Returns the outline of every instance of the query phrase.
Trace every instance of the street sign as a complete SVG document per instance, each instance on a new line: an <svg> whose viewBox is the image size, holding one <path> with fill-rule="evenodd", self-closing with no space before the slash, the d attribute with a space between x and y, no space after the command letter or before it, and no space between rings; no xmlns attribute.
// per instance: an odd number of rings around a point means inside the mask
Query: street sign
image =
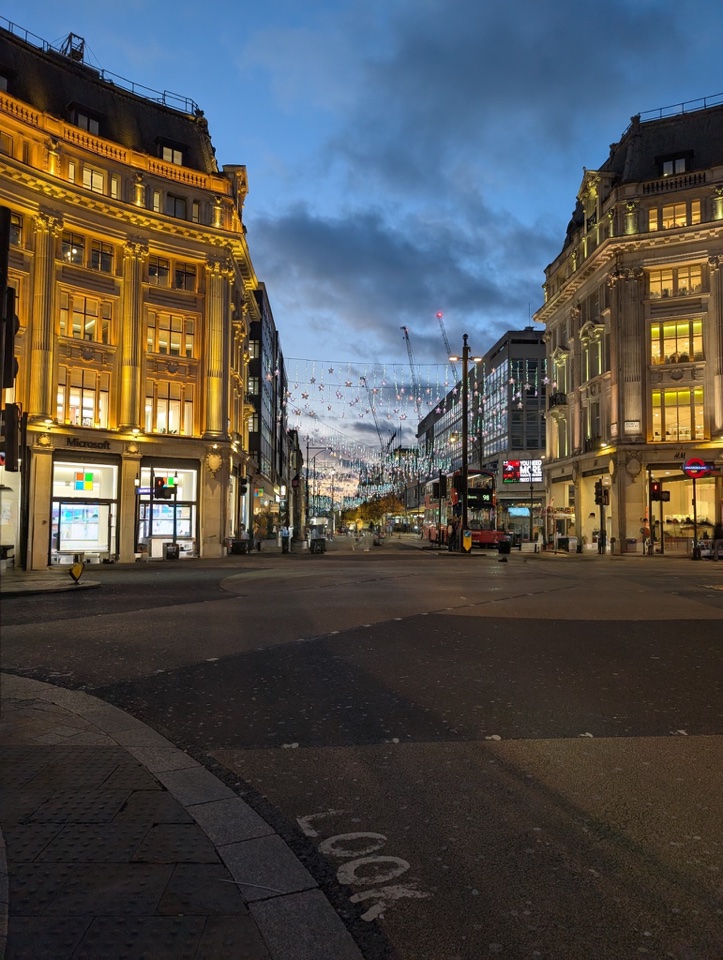
<svg viewBox="0 0 723 960"><path fill-rule="evenodd" d="M714 470L714 464L706 462L700 458L694 457L688 459L684 464L682 468L684 473L691 478L696 478L708 475Z"/></svg>

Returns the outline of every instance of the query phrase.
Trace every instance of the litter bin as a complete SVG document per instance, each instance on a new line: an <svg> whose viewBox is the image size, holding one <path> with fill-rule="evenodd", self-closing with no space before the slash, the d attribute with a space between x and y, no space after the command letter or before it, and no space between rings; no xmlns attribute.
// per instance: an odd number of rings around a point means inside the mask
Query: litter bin
<svg viewBox="0 0 723 960"><path fill-rule="evenodd" d="M499 539L497 543L498 553L501 554L511 554L511 540L509 537L505 537Z"/></svg>
<svg viewBox="0 0 723 960"><path fill-rule="evenodd" d="M176 543L164 543L163 548L163 556L164 560L178 560L180 555L180 545Z"/></svg>
<svg viewBox="0 0 723 960"><path fill-rule="evenodd" d="M315 554L320 554L325 552L325 538L315 538L310 540L310 553Z"/></svg>
<svg viewBox="0 0 723 960"><path fill-rule="evenodd" d="M567 548L569 553L577 553L577 537L568 537L568 546Z"/></svg>
<svg viewBox="0 0 723 960"><path fill-rule="evenodd" d="M626 538L626 552L631 553L637 553L637 538Z"/></svg>
<svg viewBox="0 0 723 960"><path fill-rule="evenodd" d="M233 539L231 542L231 554L238 554L236 555L245 554L248 552L248 540Z"/></svg>

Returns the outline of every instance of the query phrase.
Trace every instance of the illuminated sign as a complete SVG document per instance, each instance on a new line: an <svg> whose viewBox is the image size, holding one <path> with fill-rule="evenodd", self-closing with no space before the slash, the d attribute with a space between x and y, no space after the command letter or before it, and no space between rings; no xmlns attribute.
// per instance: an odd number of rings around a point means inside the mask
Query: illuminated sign
<svg viewBox="0 0 723 960"><path fill-rule="evenodd" d="M690 458L685 463L682 468L685 475L692 478L706 476L714 470L714 465L706 462L699 458Z"/></svg>
<svg viewBox="0 0 723 960"><path fill-rule="evenodd" d="M502 474L502 482L506 484L509 483L541 483L543 479L542 472L542 459L526 459L524 460L507 460L503 461Z"/></svg>
<svg viewBox="0 0 723 960"><path fill-rule="evenodd" d="M77 490L93 490L93 472L76 472L75 477L74 488Z"/></svg>

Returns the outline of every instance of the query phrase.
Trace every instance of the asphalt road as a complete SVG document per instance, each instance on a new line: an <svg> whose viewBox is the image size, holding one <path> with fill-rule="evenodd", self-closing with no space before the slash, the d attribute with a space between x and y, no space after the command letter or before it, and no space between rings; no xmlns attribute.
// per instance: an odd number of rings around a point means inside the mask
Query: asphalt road
<svg viewBox="0 0 723 960"><path fill-rule="evenodd" d="M402 542L353 555L347 542L337 542L324 557L266 556L94 570L102 589L68 594L4 600L2 669L92 692L138 716L221 774L279 830L320 881L333 903L350 900L359 914L353 931L366 957L408 960L476 960L490 956L559 960L625 960L642 957L717 960L723 957L723 789L723 712L721 650L723 643L723 567L664 558L542 558L515 554L504 564L493 555L459 558L419 551Z"/></svg>

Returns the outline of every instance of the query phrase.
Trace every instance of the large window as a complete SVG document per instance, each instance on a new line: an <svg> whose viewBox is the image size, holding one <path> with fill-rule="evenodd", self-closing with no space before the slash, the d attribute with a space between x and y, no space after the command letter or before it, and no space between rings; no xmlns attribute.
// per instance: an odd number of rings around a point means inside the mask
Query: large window
<svg viewBox="0 0 723 960"><path fill-rule="evenodd" d="M112 244L97 240L91 240L82 235L66 231L62 234L61 247L61 257L67 263L87 267L96 271L112 273L114 268L114 256L115 250Z"/></svg>
<svg viewBox="0 0 723 960"><path fill-rule="evenodd" d="M168 259L152 255L148 259L148 271L149 283L156 286L169 286L170 278L170 263Z"/></svg>
<svg viewBox="0 0 723 960"><path fill-rule="evenodd" d="M58 422L87 427L108 428L108 418L110 374L87 369L69 368L61 365L59 369L57 399L57 418Z"/></svg>
<svg viewBox="0 0 723 960"><path fill-rule="evenodd" d="M147 329L147 346L148 352L174 356L193 357L194 351L195 322L192 317L174 314L149 311Z"/></svg>
<svg viewBox="0 0 723 960"><path fill-rule="evenodd" d="M146 384L145 419L145 432L173 434L193 435L193 386L189 384L148 380Z"/></svg>
<svg viewBox="0 0 723 960"><path fill-rule="evenodd" d="M652 395L652 415L653 438L655 442L673 442L704 439L703 388L675 389L655 390Z"/></svg>
<svg viewBox="0 0 723 960"><path fill-rule="evenodd" d="M699 200L675 203L649 209L648 214L648 231L655 231L663 229L671 229L701 223L701 204Z"/></svg>
<svg viewBox="0 0 723 960"><path fill-rule="evenodd" d="M703 359L703 325L701 319L655 323L651 325L651 364L684 363Z"/></svg>
<svg viewBox="0 0 723 960"><path fill-rule="evenodd" d="M91 246L90 265L92 269L102 272L109 273L113 272L114 258L114 250L112 245L98 240L91 240Z"/></svg>
<svg viewBox="0 0 723 960"><path fill-rule="evenodd" d="M69 263L83 265L85 261L85 238L81 235L66 231L62 235L61 247L62 251L62 259Z"/></svg>
<svg viewBox="0 0 723 960"><path fill-rule="evenodd" d="M654 270L649 271L649 294L651 299L657 299L678 296L686 296L701 292L702 288L702 268L700 264L673 268Z"/></svg>
<svg viewBox="0 0 723 960"><path fill-rule="evenodd" d="M85 188L94 192L102 194L105 193L105 175L103 171L84 165L82 173L82 183Z"/></svg>
<svg viewBox="0 0 723 960"><path fill-rule="evenodd" d="M586 382L602 374L605 368L604 359L604 351L605 341L603 335L599 336L591 337L582 340L582 381Z"/></svg>
<svg viewBox="0 0 723 960"><path fill-rule="evenodd" d="M183 262L176 262L174 268L174 288L192 291L196 290L196 266Z"/></svg>
<svg viewBox="0 0 723 960"><path fill-rule="evenodd" d="M75 293L62 291L60 295L60 334L64 336L103 343L110 343L112 315L112 305L109 301L105 301Z"/></svg>

